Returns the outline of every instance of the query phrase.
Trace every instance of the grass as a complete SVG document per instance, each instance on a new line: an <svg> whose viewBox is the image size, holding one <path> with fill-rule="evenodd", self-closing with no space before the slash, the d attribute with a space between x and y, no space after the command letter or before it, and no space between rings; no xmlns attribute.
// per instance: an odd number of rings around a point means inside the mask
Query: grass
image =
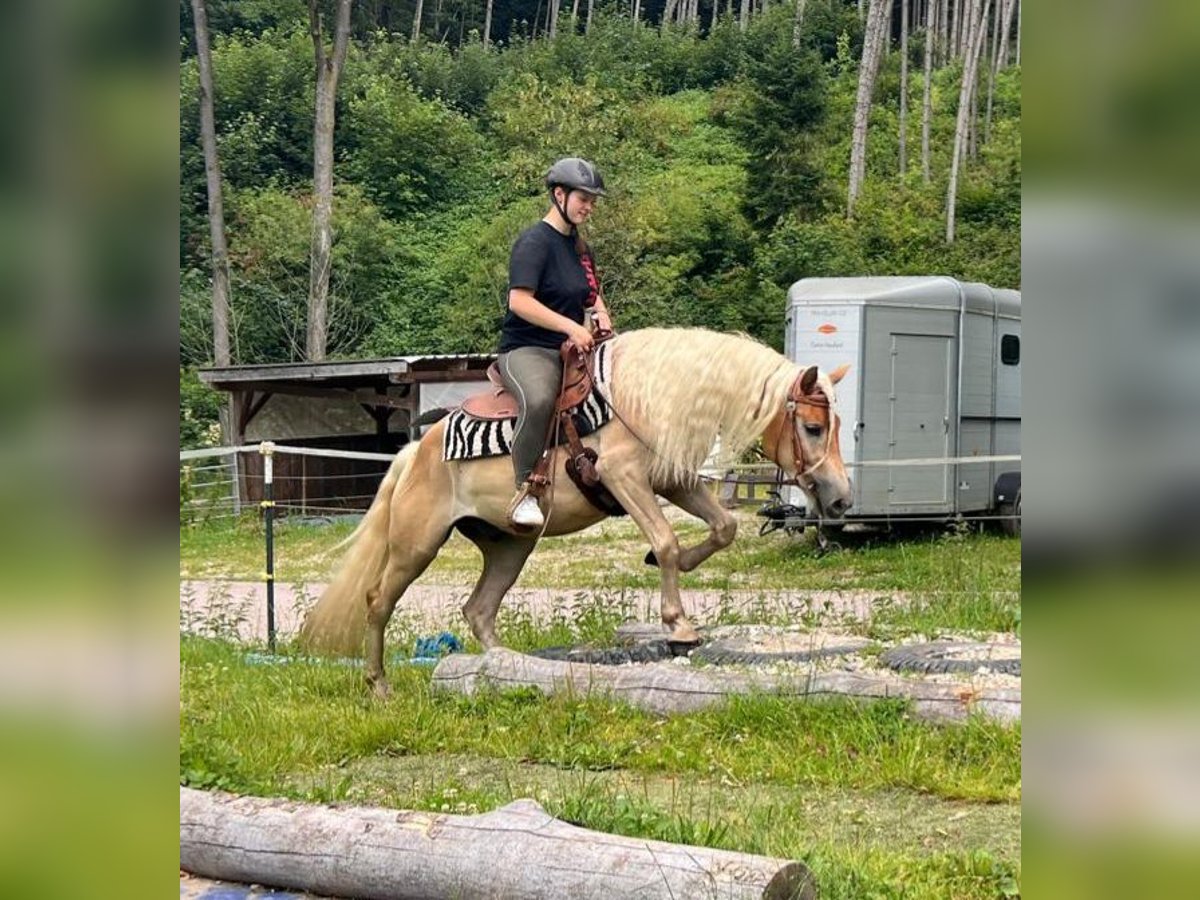
<svg viewBox="0 0 1200 900"><path fill-rule="evenodd" d="M342 801L460 813L483 811L531 795L557 816L597 830L802 859L815 868L825 897L996 897L1016 887L1020 785L1020 730L978 720L958 728L938 728L917 720L898 702L805 704L767 696L736 698L726 706L686 717L662 718L611 702L519 691L466 697L431 693L428 669L392 666L393 698L383 702L368 699L358 669L332 663L252 664L239 646L184 635L181 639L180 780L191 786L324 802Z"/></svg>
<svg viewBox="0 0 1200 900"><path fill-rule="evenodd" d="M257 664L236 644L181 635L180 784L323 802L338 801L461 814L485 812L521 797L533 797L555 816L595 830L800 859L815 870L823 898L992 898L1019 894L1021 730L978 719L956 728L920 722L899 701L806 703L770 696L738 697L719 709L667 719L607 701L522 690L465 697L432 693L428 671L394 659L388 668L394 695L383 703L369 698L357 667L299 659L284 645L281 664ZM842 535L842 549L819 555L812 537L759 536L753 514L744 513L736 543L681 580L683 588L721 591L720 620L805 618L812 605L781 609L772 592L861 591L872 597L873 616L862 632L882 640L914 632L1020 630L1020 544L1015 539L966 531L936 530L889 537ZM550 617L536 619L523 608L501 608L501 641L514 649L610 641L617 624L637 609L625 590L658 588L658 571L641 563L647 543L628 520L611 520L581 535L544 540L517 585L563 592ZM180 578L258 580L263 567L263 525L250 515L180 529ZM352 531L353 522L320 526L283 522L276 531L276 577L281 581L321 582L337 561L330 548ZM420 582L465 587L478 576L478 552L455 535ZM392 647L408 647L418 631L399 608L389 633ZM702 539L705 526L679 515L674 524L687 543Z"/></svg>

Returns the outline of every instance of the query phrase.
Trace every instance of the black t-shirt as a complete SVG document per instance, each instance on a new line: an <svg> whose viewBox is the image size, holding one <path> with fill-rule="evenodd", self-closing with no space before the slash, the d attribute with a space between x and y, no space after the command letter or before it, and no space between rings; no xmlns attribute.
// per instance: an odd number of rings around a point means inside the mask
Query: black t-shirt
<svg viewBox="0 0 1200 900"><path fill-rule="evenodd" d="M585 301L589 298L590 286L575 245L575 236L562 234L543 220L520 233L512 249L509 270L509 288L524 288L530 290L538 301L550 309L580 324L584 321ZM558 349L566 338L566 334L540 327L526 321L509 310L503 322L500 346L501 353L520 347L531 346Z"/></svg>

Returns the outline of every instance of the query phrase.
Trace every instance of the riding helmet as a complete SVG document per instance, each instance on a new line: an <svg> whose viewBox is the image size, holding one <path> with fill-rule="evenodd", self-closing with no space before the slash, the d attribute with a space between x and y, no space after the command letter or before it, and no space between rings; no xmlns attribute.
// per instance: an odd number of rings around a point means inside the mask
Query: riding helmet
<svg viewBox="0 0 1200 900"><path fill-rule="evenodd" d="M547 188L552 191L554 187L561 186L569 190L581 190L594 195L605 196L603 177L592 163L584 159L576 157L569 157L558 160L550 169L545 179Z"/></svg>

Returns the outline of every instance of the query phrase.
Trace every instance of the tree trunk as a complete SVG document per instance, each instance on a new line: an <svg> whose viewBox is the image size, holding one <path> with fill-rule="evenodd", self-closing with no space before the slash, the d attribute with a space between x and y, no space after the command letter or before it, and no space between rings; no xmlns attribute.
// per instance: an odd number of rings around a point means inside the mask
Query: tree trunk
<svg viewBox="0 0 1200 900"><path fill-rule="evenodd" d="M465 897L600 900L616 897L663 898L704 897L811 900L817 896L814 878L803 863L723 850L628 837L584 829L555 819L533 800L521 799L482 815L458 815L351 806L331 807L180 788L180 868L210 878L302 890L328 896L430 900Z"/></svg>
<svg viewBox="0 0 1200 900"><path fill-rule="evenodd" d="M991 0L982 0L983 8L979 15L973 11L979 0L972 0L968 47L964 60L955 135L947 197L947 215L946 242L953 243L955 233L955 211L958 177L964 153L977 71L977 65L982 42L983 27Z"/></svg>
<svg viewBox="0 0 1200 900"><path fill-rule="evenodd" d="M883 25L887 17L886 7L891 0L871 0L864 36L864 43L857 90L848 185L847 216L851 216L865 176L867 135L870 109L880 58L879 45L883 39Z"/></svg>
<svg viewBox="0 0 1200 900"><path fill-rule="evenodd" d="M592 22L593 14L594 0L588 0L586 21L585 26L585 34L590 33Z"/></svg>
<svg viewBox="0 0 1200 900"><path fill-rule="evenodd" d="M769 693L812 700L846 698L869 699L887 697L908 699L915 717L932 722L964 722L976 714L1007 722L1020 721L1021 697L1019 690L985 689L978 693L964 692L961 684L933 683L886 674L859 672L802 670L788 674L766 670L734 671L718 666L692 668L669 665L594 665L533 657L497 647L480 655L454 654L443 658L432 672L431 688L435 690L469 695L494 688L533 687L547 695L563 693L576 697L616 697L632 706L658 714L687 714L727 702L732 695Z"/></svg>
<svg viewBox="0 0 1200 900"><path fill-rule="evenodd" d="M931 86L934 39L935 13L937 9L934 0L929 0L926 12L926 33L924 67L922 130L922 171L924 184L929 184L931 180L930 165L930 132L932 113L932 101Z"/></svg>
<svg viewBox="0 0 1200 900"><path fill-rule="evenodd" d="M485 21L483 39L483 45L486 50L490 45L490 33L494 4L494 0L486 0Z"/></svg>
<svg viewBox="0 0 1200 900"><path fill-rule="evenodd" d="M556 37L559 6L560 0L550 0L548 8L548 37L552 40Z"/></svg>
<svg viewBox="0 0 1200 900"><path fill-rule="evenodd" d="M793 25L792 45L794 49L799 49L801 45L801 40L802 28L806 4L806 0L795 0L795 15Z"/></svg>
<svg viewBox="0 0 1200 900"><path fill-rule="evenodd" d="M579 0L573 0L571 16L572 22L572 33L576 33L577 31L578 12L579 6Z"/></svg>
<svg viewBox="0 0 1200 900"><path fill-rule="evenodd" d="M214 94L205 0L191 0L194 19L200 86L200 105L201 133L205 165L211 245L212 285L213 359L215 366L229 366L231 361L229 332L231 295L228 256L224 222L222 185L215 131Z"/></svg>
<svg viewBox="0 0 1200 900"><path fill-rule="evenodd" d="M745 31L748 25L750 14L750 10L751 0L741 0L739 12L739 26L740 30Z"/></svg>
<svg viewBox="0 0 1200 900"><path fill-rule="evenodd" d="M1013 22L1013 15L1016 9L1017 0L1009 0L1006 4L1001 28L1000 51L997 71L1003 71L1009 65L1009 48Z"/></svg>
<svg viewBox="0 0 1200 900"><path fill-rule="evenodd" d="M419 39L421 31L421 24L423 9L423 0L417 0L414 15L412 30L411 41L415 43Z"/></svg>
<svg viewBox="0 0 1200 900"><path fill-rule="evenodd" d="M320 11L317 0L309 0L310 30L313 41L316 65L316 92L314 138L314 198L306 345L305 356L310 361L320 361L326 358L329 314L328 305L332 244L333 144L337 87L348 46L352 0L338 0L332 52L326 52Z"/></svg>
<svg viewBox="0 0 1200 900"><path fill-rule="evenodd" d="M900 0L901 8L900 48L901 59L899 112L899 131L898 135L899 151L899 171L902 181L907 171L907 137L908 89L908 41L909 19L909 0Z"/></svg>
<svg viewBox="0 0 1200 900"><path fill-rule="evenodd" d="M1015 64L1020 67L1021 61L1021 32L1022 26L1023 4L1021 0L1017 0L1018 7L1017 16L1017 27L1015 53Z"/></svg>
<svg viewBox="0 0 1200 900"><path fill-rule="evenodd" d="M948 24L950 17L950 11L949 0L940 0L940 5L938 17L938 29L936 57L935 66L943 66L947 63L949 48L948 42L949 38Z"/></svg>
<svg viewBox="0 0 1200 900"><path fill-rule="evenodd" d="M995 81L1000 70L1001 48L1005 41L1002 25L1012 0L998 0L998 5L994 10L994 17L992 39L992 52L990 60L983 143L990 143Z"/></svg>

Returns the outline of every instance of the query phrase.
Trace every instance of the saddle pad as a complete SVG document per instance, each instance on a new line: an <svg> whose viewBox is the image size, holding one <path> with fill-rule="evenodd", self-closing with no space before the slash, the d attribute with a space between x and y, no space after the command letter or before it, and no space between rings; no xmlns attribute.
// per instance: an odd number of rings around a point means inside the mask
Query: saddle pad
<svg viewBox="0 0 1200 900"><path fill-rule="evenodd" d="M479 459L510 454L516 418L501 420L481 420L468 415L460 407L447 416L443 442L443 461ZM613 417L604 396L610 396L611 361L610 342L603 342L596 351L594 371L595 383L592 392L575 413L576 424L581 436L592 433Z"/></svg>

